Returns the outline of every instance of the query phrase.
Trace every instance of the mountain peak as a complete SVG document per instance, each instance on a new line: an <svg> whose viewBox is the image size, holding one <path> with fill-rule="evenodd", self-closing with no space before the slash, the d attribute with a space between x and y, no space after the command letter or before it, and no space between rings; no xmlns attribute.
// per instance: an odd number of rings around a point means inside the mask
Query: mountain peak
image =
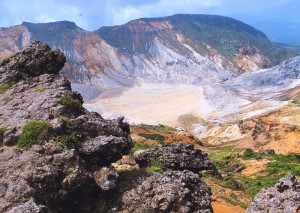
<svg viewBox="0 0 300 213"><path fill-rule="evenodd" d="M79 28L74 22L66 21L56 21L58 22L41 23L34 23L26 22L22 22L22 25L29 28L58 28L71 29L75 29Z"/></svg>

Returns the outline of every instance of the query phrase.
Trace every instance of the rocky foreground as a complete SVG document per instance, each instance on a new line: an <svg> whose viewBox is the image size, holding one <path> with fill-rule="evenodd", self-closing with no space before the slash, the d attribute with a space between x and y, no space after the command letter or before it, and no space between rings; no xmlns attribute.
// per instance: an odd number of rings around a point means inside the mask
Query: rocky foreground
<svg viewBox="0 0 300 213"><path fill-rule="evenodd" d="M213 175L218 175L216 168L209 159L207 153L195 149L193 145L181 143L136 152L133 156L141 169L129 171L128 184L124 188L124 182L119 181L122 174L117 172L111 165L129 152L133 145L130 135L129 125L123 122L123 118L112 120L105 120L99 114L89 112L82 107L82 98L80 94L72 92L70 82L58 74L63 67L66 59L60 51L52 51L48 46L38 42L34 42L24 50L0 62L0 194L0 212L31 212L35 213L48 212L185 212L213 213L211 204L212 194L210 188L199 178L199 172L208 171ZM276 189L258 196L249 206L247 212L267 212L275 208L281 209L286 208L288 212L299 211L299 183L291 175L286 177L288 181L280 180ZM159 167L159 172L147 171L146 167ZM269 197L263 196L267 193Z"/></svg>
<svg viewBox="0 0 300 213"><path fill-rule="evenodd" d="M62 53L58 51L52 51L48 46L39 42L34 42L24 50L0 62L0 113L0 146L0 212L94 212L98 201L107 199L108 194L114 194L116 202L112 211L129 212L140 212L146 210L165 212L212 212L211 203L211 193L209 188L199 177L197 172L204 169L211 169L213 166L205 153L194 150L193 146L177 145L168 149L177 152L168 162L174 161L176 156L181 157L180 171L174 171L168 170L162 173L148 173L138 178L140 183L121 193L118 189L118 173L111 167L112 163L122 158L122 155L129 153L132 144L128 123L123 123L122 118L114 120L105 120L99 114L86 111L82 106L82 97L78 94L71 91L70 82L58 74L63 67L66 60ZM197 159L201 164L190 167L187 161ZM169 168L176 170L176 165ZM169 159L166 153L164 158ZM142 200L144 205L139 205Z"/></svg>

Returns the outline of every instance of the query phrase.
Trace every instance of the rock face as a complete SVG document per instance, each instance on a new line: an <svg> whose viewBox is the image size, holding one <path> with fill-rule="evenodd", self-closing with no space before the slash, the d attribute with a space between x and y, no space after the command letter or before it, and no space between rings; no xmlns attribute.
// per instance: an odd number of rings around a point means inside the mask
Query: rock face
<svg viewBox="0 0 300 213"><path fill-rule="evenodd" d="M300 212L300 183L293 174L288 174L279 180L275 186L270 188L266 188L262 190L256 195L254 199L249 205L246 211L248 213L267 213L276 212L295 213Z"/></svg>
<svg viewBox="0 0 300 213"><path fill-rule="evenodd" d="M58 74L65 62L65 58L61 52L51 50L48 46L39 42L35 42L26 49L0 62L0 70L1 74L0 81L1 94L0 99L0 117L1 137L0 146L3 144L8 146L16 145L24 126L30 121L41 121L49 123L48 137L38 145L34 145L26 151L11 147L1 148L0 157L0 212L82 212L90 210L98 197L103 193L115 188L117 175L113 170L103 168L120 159L123 154L128 154L132 144L130 136L129 125L121 119L108 121L102 118L99 114L86 111L82 106L82 98L79 94L72 92L69 81Z"/></svg>
<svg viewBox="0 0 300 213"><path fill-rule="evenodd" d="M140 167L145 167L150 166L155 163L154 160L162 164L166 168L174 170L189 170L194 172L198 172L204 170L212 170L216 171L216 169L212 162L208 158L208 154L198 149L194 149L194 145L185 143L179 143L177 144L173 144L163 147L149 149L145 150L141 150L134 153L134 156L136 161Z"/></svg>
<svg viewBox="0 0 300 213"><path fill-rule="evenodd" d="M200 179L198 175L186 170L184 171L168 171L161 173L155 173L149 177L146 178L139 186L124 194L122 198L123 205L122 207L122 211L133 212L137 213L150 211L151 212L168 212L173 213L178 212L193 213L191 212L208 213L213 212L211 205L211 192L207 185Z"/></svg>
<svg viewBox="0 0 300 213"><path fill-rule="evenodd" d="M52 144L47 144L43 146L34 146L29 150L24 152L14 149L5 150L0 156L1 167L0 182L0 189L1 198L0 211L2 212L18 210L19 212L28 205L35 209L41 204L49 210L64 210L69 211L76 207L83 205L84 198L80 196L80 192L86 195L95 194L97 187L95 187L95 182L91 173L85 168L85 164L76 151L72 150L64 151ZM40 212L40 210L34 212Z"/></svg>
<svg viewBox="0 0 300 213"><path fill-rule="evenodd" d="M211 201L211 193L210 188L199 178L199 171L206 170L211 170L216 171L215 167L208 158L206 153L199 150L195 150L192 144L179 143L157 148L134 152L135 158L140 167L150 166L160 164L166 171L160 173L156 172L139 178L135 187L122 195L122 203L120 212L143 212L147 211L152 212L182 212L189 213L196 212L207 213L212 212Z"/></svg>

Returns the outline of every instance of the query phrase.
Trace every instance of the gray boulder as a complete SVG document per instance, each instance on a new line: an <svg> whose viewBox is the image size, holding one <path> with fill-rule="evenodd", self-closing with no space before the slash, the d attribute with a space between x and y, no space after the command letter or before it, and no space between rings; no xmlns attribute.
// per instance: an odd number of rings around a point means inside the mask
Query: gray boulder
<svg viewBox="0 0 300 213"><path fill-rule="evenodd" d="M279 180L274 187L266 188L262 190L256 195L254 199L249 205L246 211L248 213L296 213L300 212L300 183L295 176L289 173L284 177Z"/></svg>
<svg viewBox="0 0 300 213"><path fill-rule="evenodd" d="M85 159L88 164L94 166L92 167L108 166L112 163L122 158L123 153L129 153L131 146L131 141L130 139L125 137L105 136L99 136L82 144L81 148L79 149L81 156Z"/></svg>
<svg viewBox="0 0 300 213"><path fill-rule="evenodd" d="M140 150L134 153L135 160L141 168L145 167L150 166L154 163L158 162L162 164L166 168L174 170L189 170L194 172L198 172L204 170L210 170L217 171L214 165L209 159L207 153L202 151L198 149L194 149L194 145L186 143L180 143L176 144L173 144L162 147L153 148L145 150Z"/></svg>
<svg viewBox="0 0 300 213"><path fill-rule="evenodd" d="M64 209L69 205L71 209L74 207L84 203L84 198L94 193L96 185L92 175L85 167L84 161L80 157L74 150L70 150L64 151L60 148L52 144L47 144L43 146L34 145L30 150L24 152L14 149L5 149L0 155L0 198L1 196L0 212L13 211L19 209L19 211L27 206L30 206L35 209L39 209L38 206L43 205L50 209Z"/></svg>
<svg viewBox="0 0 300 213"><path fill-rule="evenodd" d="M116 188L119 175L118 174L116 170L112 167L104 167L97 171L93 172L93 175L96 182L102 191L108 191Z"/></svg>
<svg viewBox="0 0 300 213"><path fill-rule="evenodd" d="M171 170L161 173L154 173L148 177L138 186L129 191L124 193L122 197L122 207L121 212L131 212L135 213L146 212L167 212L174 213L176 212L193 213L197 212L202 213L212 213L213 211L211 205L211 192L209 187L200 179L198 175L190 171L169 171Z"/></svg>

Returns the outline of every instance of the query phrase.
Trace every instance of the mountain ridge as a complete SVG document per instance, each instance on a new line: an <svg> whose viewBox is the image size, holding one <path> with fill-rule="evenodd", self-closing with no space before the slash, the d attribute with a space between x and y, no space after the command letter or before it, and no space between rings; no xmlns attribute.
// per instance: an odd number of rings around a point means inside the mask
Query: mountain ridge
<svg viewBox="0 0 300 213"><path fill-rule="evenodd" d="M266 38L265 34L242 22L227 17L204 15L176 15L168 17L141 19L131 21L124 25L108 27L103 27L95 31L87 31L78 27L74 22L65 21L41 24L34 24L25 22L21 25L0 29L0 59L5 57L26 46L34 40L40 40L48 44L55 49L59 49L67 56L67 63L61 73L74 83L93 85L104 89L111 88L131 87L138 79L163 82L171 82L199 84L211 79L213 82L225 80L240 73L271 67L286 59L296 55L291 51L273 44ZM230 30L223 31L220 27L224 26L220 20L231 23ZM202 19L209 23L215 23L216 27L201 24ZM250 33L244 33L236 32L232 29L241 30L247 29ZM277 62L271 59L278 54L282 56ZM234 39L224 36L224 31L229 35L234 35ZM246 38L239 40L240 34ZM211 36L213 31L219 32ZM260 41L265 45L259 46ZM205 31L211 27L210 32ZM187 22L188 29L185 25Z"/></svg>

